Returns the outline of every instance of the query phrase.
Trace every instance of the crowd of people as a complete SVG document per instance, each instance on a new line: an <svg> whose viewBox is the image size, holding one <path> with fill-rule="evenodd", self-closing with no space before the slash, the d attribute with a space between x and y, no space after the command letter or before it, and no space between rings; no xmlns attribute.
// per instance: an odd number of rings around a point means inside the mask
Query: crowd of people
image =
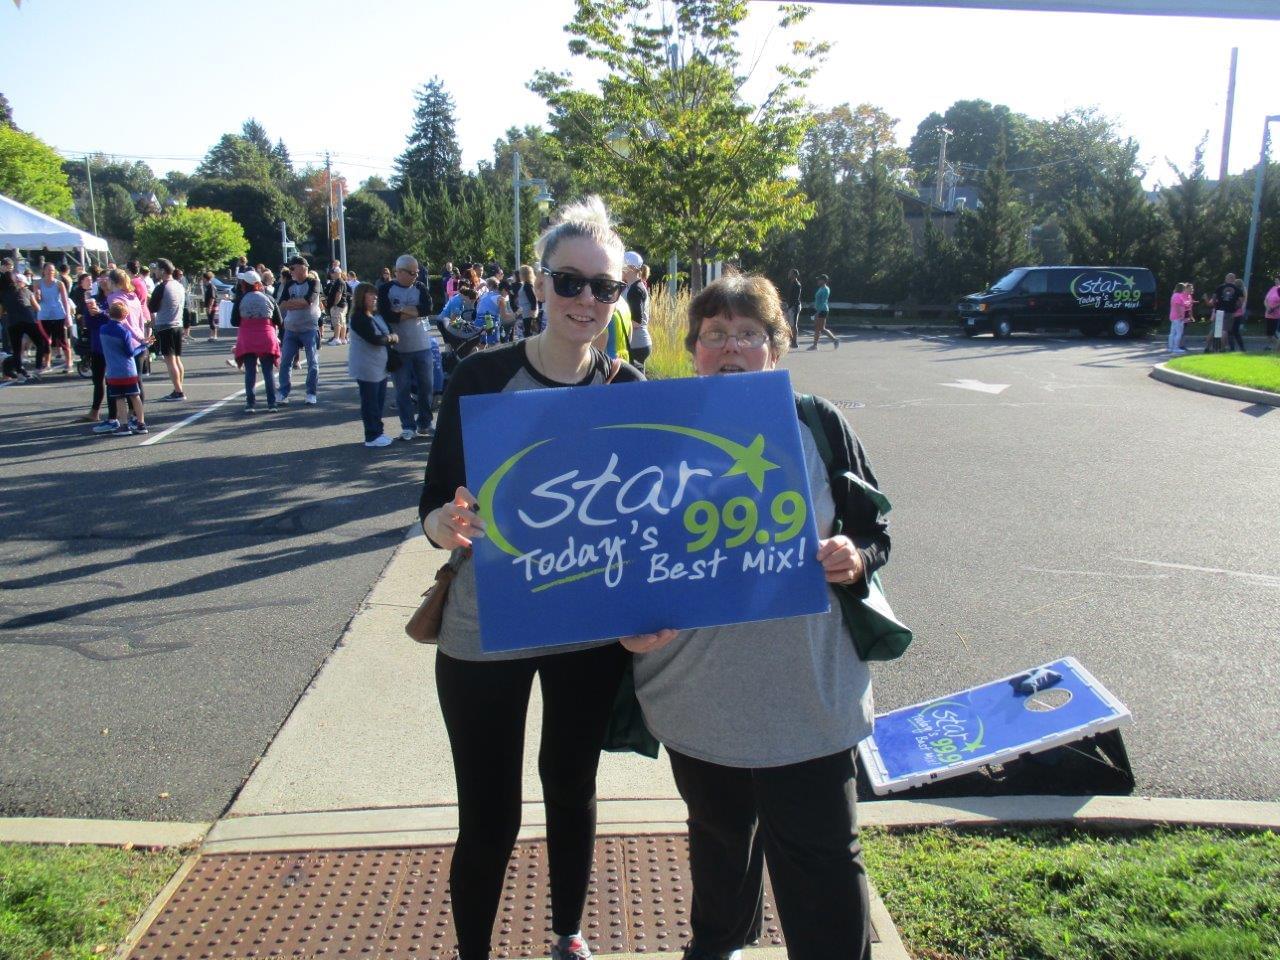
<svg viewBox="0 0 1280 960"><path fill-rule="evenodd" d="M1204 353L1237 351L1247 352L1243 336L1246 314L1247 295L1242 282L1232 273L1228 273L1221 284L1210 294L1203 295L1201 303L1208 315L1209 326L1203 346ZM1186 326L1195 320L1195 286L1190 281L1175 284L1170 300L1170 328L1167 344L1168 352L1177 355L1189 353L1185 340ZM1280 347L1280 271L1273 278L1273 284L1263 298L1266 336L1263 352L1269 352Z"/></svg>

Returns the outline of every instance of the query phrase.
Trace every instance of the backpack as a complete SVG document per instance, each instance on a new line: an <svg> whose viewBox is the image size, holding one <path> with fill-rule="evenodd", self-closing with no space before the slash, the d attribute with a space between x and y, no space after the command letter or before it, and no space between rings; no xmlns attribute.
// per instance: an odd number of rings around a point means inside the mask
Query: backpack
<svg viewBox="0 0 1280 960"><path fill-rule="evenodd" d="M913 640L912 631L898 620L888 602L878 571L866 578L868 592L866 597L857 597L848 586L834 585L844 621L852 636L859 657L864 661L892 660L901 656ZM836 516L832 534L840 534L842 507L855 498L870 500L881 517L892 509L888 498L879 490L851 471L835 472L832 444L820 419L815 398L807 394L798 394L797 400L805 421L809 427L828 473L832 496L836 506Z"/></svg>

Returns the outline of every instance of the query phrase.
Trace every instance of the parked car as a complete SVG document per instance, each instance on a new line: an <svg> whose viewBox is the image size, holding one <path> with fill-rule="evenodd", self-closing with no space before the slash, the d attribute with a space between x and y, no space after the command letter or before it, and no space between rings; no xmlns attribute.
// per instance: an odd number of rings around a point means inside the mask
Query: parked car
<svg viewBox="0 0 1280 960"><path fill-rule="evenodd" d="M1043 266L1015 268L983 292L966 295L957 305L961 330L966 337L989 331L998 338L1008 338L1014 331L1077 329L1089 336L1105 333L1121 338L1144 333L1157 323L1155 278L1148 268L1128 267Z"/></svg>

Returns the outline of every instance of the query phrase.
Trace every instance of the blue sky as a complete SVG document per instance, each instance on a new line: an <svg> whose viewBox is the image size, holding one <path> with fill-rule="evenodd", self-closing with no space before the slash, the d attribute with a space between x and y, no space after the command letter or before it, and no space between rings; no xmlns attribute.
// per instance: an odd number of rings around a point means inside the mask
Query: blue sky
<svg viewBox="0 0 1280 960"><path fill-rule="evenodd" d="M302 162L321 162L325 149L354 184L375 172L385 174L405 143L416 85L438 73L457 101L459 137L467 167L491 155L492 144L509 126L543 122L545 105L524 86L538 67L588 73L568 55L563 25L572 16L572 0L485 0L468 20L463 5L442 0L337 2L220 0L217 4L147 0L24 0L21 9L0 3L0 35L5 37L0 89L11 101L16 122L60 149L145 158L157 172L192 169L216 138L254 116ZM1198 140L1209 131L1207 162L1212 176L1218 168L1230 48L1241 48L1231 165L1234 173L1255 163L1265 114L1280 114L1280 22L879 7L820 4L801 31L833 41L835 50L808 95L819 106L870 101L900 120L897 130L904 145L925 115L962 98L983 98L1038 117L1050 117L1072 106L1097 105L1140 142L1151 184L1172 179L1164 158L1186 167ZM747 94L761 90L786 49L778 33L770 34L777 4L756 2L741 41L748 60L761 59ZM49 58L60 36L64 54L57 63Z"/></svg>

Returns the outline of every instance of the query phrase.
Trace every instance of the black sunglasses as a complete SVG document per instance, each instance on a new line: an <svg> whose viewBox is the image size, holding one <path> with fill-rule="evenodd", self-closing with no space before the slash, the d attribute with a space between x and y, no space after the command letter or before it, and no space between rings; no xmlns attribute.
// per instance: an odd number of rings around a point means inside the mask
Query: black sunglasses
<svg viewBox="0 0 1280 960"><path fill-rule="evenodd" d="M564 298L575 298L580 294L584 287L589 286L593 296L600 303L611 304L617 301L626 284L620 281L603 278L586 278L575 274L551 270L544 267L540 271L551 278L554 290L557 295Z"/></svg>

